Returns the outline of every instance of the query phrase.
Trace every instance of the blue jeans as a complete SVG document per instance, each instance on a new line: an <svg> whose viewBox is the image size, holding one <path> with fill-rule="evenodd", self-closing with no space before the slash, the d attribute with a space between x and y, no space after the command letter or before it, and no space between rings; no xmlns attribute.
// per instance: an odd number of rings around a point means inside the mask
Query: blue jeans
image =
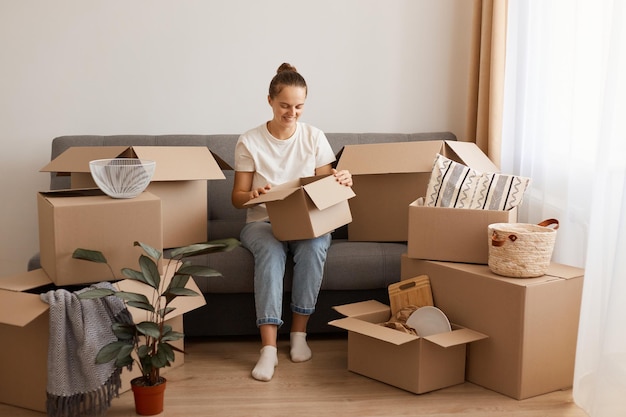
<svg viewBox="0 0 626 417"><path fill-rule="evenodd" d="M291 306L292 312L308 316L314 312L323 276L324 266L328 249L331 242L331 233L313 239L290 241L283 242L275 239L269 222L252 222L246 224L241 233L241 244L253 254L255 262L254 281L255 301L257 321L257 326L272 324L280 327L283 323L282 316L283 287L286 263L288 252L293 255L294 263Z"/></svg>

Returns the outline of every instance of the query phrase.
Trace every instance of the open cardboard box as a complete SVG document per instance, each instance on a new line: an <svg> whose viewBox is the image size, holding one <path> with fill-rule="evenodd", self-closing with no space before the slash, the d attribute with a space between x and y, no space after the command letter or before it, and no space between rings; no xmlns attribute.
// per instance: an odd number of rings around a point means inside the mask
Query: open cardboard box
<svg viewBox="0 0 626 417"><path fill-rule="evenodd" d="M570 266L552 263L545 276L534 278L507 278L492 273L486 265L431 261L413 259L403 255L401 263L401 279L407 279L419 274L429 275L432 291L438 307L445 311L451 321L489 335L489 339L470 345L468 352L466 376L468 381L517 399L523 399L571 387L573 382L574 368L584 270Z"/></svg>
<svg viewBox="0 0 626 417"><path fill-rule="evenodd" d="M488 226L494 223L517 223L517 207L506 211L436 207L430 207L424 206L424 198L420 197L409 205L407 256L411 258L468 263L487 264L489 251Z"/></svg>
<svg viewBox="0 0 626 417"><path fill-rule="evenodd" d="M49 306L41 300L39 294L55 288L44 270L39 269L14 276L0 278L0 353L0 368L6 377L0 378L0 402L45 413L46 405L47 363L49 330ZM205 304L205 299L201 295L197 297L179 297L172 304L178 308L169 315L168 322L175 330L183 332L183 314ZM122 374L122 392L130 389L130 380L140 373L135 365L132 372L124 370ZM163 368L162 373L184 364L184 355L177 353L171 368ZM121 288L137 291L136 283L129 280L122 280L117 285ZM194 280L190 278L187 288L200 292ZM183 349L184 339L174 342L178 348ZM134 311L130 309L135 319L139 318L140 310Z"/></svg>
<svg viewBox="0 0 626 417"><path fill-rule="evenodd" d="M72 254L76 248L99 250L104 254L112 267L116 279L124 278L121 274L122 267L139 268L138 261L142 248L132 246L135 241L141 241L159 250L163 248L161 216L161 199L148 191L132 199L114 199L107 196L98 189L78 189L37 193L39 224L40 264L55 285L73 285L112 280L111 271L104 265L73 259Z"/></svg>
<svg viewBox="0 0 626 417"><path fill-rule="evenodd" d="M265 204L267 209L273 233L277 239L283 241L316 238L350 222L352 219L348 200L356 195L351 188L338 183L333 175L328 176L319 176L307 177L275 186L268 192L247 202L246 205Z"/></svg>
<svg viewBox="0 0 626 417"><path fill-rule="evenodd" d="M167 248L176 247L207 241L207 180L226 179L221 169L233 169L205 146L89 146L69 148L41 169L42 172L54 172L58 175L71 175L71 188L83 188L96 187L89 169L89 161L98 159L117 158L138 158L156 161L155 174L146 190L162 198L163 245Z"/></svg>
<svg viewBox="0 0 626 417"><path fill-rule="evenodd" d="M408 205L416 199L425 195L437 152L455 161L484 172L498 172L499 170L493 163L474 143L451 141L422 141L420 142L406 142L348 145L343 148L338 156L337 170L348 169L352 175L356 197L350 201L353 220L348 226L348 240L359 241L408 241Z"/></svg>
<svg viewBox="0 0 626 417"><path fill-rule="evenodd" d="M379 325L390 319L390 307L373 300L333 307L346 317L332 321L328 324L348 331L348 370L363 375L414 393L419 394L462 383L465 379L466 344L488 337L473 330L454 325L452 331L437 334L426 337L420 337Z"/></svg>

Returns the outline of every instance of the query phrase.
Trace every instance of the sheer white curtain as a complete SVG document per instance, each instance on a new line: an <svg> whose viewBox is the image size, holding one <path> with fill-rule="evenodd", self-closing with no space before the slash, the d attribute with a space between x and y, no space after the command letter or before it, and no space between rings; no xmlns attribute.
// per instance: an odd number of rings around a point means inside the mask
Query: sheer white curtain
<svg viewBox="0 0 626 417"><path fill-rule="evenodd" d="M531 177L533 182L521 211L521 221L535 223L554 216L560 223L554 257L555 261L585 268L585 276L574 382L574 401L592 417L624 417L626 413L626 30L626 7L623 0L509 0L502 153L502 171Z"/></svg>

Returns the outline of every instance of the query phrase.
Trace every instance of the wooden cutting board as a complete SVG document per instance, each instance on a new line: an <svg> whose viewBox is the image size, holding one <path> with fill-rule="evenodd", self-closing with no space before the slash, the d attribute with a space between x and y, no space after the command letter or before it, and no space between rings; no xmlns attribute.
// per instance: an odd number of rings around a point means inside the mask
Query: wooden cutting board
<svg viewBox="0 0 626 417"><path fill-rule="evenodd" d="M419 307L426 306L432 306L434 305L432 292L428 275L422 275L409 279L403 280L397 283L391 284L388 288L392 318L401 309L407 306L412 305Z"/></svg>

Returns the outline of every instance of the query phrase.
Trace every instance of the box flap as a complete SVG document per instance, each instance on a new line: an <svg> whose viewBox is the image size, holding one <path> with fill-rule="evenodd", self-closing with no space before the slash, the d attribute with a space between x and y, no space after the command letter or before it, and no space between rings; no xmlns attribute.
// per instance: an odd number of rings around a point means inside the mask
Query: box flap
<svg viewBox="0 0 626 417"><path fill-rule="evenodd" d="M21 292L48 285L52 283L51 279L43 269L38 269L31 271L11 276L4 277L0 277L0 289L17 292Z"/></svg>
<svg viewBox="0 0 626 417"><path fill-rule="evenodd" d="M99 159L114 158L122 156L153 160L157 162L155 171L152 181L159 181L226 179L212 152L207 147L201 146L138 146L134 147L124 146L89 146L87 147L70 147L39 171L43 172L74 173L90 173L89 161ZM229 165L222 161L223 165Z"/></svg>
<svg viewBox="0 0 626 417"><path fill-rule="evenodd" d="M152 181L195 180L226 179L212 153L206 146L138 146L132 148L137 157L156 161L156 168Z"/></svg>
<svg viewBox="0 0 626 417"><path fill-rule="evenodd" d="M359 317L370 314L374 312L378 312L387 315L385 320L389 318L390 314L390 307L378 301L374 300L366 300L368 301L357 302L333 307L334 310L347 317Z"/></svg>
<svg viewBox="0 0 626 417"><path fill-rule="evenodd" d="M531 278L515 278L496 275L489 269L488 265L478 264L469 264L454 262L427 261L453 269L478 275L487 276L516 285L524 287L535 285L541 285L546 282L554 281L564 279L571 279L578 278L584 275L584 270L580 268L555 263L551 263L545 275Z"/></svg>
<svg viewBox="0 0 626 417"><path fill-rule="evenodd" d="M333 175L331 175L304 186L305 191L320 211L356 196L351 187L339 184Z"/></svg>
<svg viewBox="0 0 626 417"><path fill-rule="evenodd" d="M89 161L99 159L116 158L127 150L129 146L108 146L104 147L94 146L88 146L84 147L70 147L45 166L39 172L49 172L68 173L72 172L83 173L90 173Z"/></svg>
<svg viewBox="0 0 626 417"><path fill-rule="evenodd" d="M18 292L0 290L0 323L21 327L25 326L34 320L49 309L49 305L40 299L39 294L34 294Z"/></svg>
<svg viewBox="0 0 626 417"><path fill-rule="evenodd" d="M584 269L576 267L552 262L549 266L547 271L547 275L553 276L564 279L568 279L577 278L584 275Z"/></svg>
<svg viewBox="0 0 626 417"><path fill-rule="evenodd" d="M482 151L476 144L471 142L449 141L445 141L445 147L444 156L445 156L451 159L455 159L459 162L469 167L481 172L500 172L500 170ZM451 150L455 155L449 155Z"/></svg>
<svg viewBox="0 0 626 417"><path fill-rule="evenodd" d="M218 155L212 151L211 152L211 153L221 170L233 170L235 169L231 166L224 160Z"/></svg>
<svg viewBox="0 0 626 417"><path fill-rule="evenodd" d="M274 201L283 200L295 192L299 190L299 186L298 188L284 188L272 189L268 192L248 201L243 205L253 205L268 202Z"/></svg>
<svg viewBox="0 0 626 417"><path fill-rule="evenodd" d="M460 328L447 332L440 333L424 337L424 339L445 348L462 344L468 343L487 338L488 336L470 329L464 328Z"/></svg>
<svg viewBox="0 0 626 417"><path fill-rule="evenodd" d="M49 309L49 305L40 299L40 295L23 292L22 291L28 290L46 285L52 282L42 269L37 269L26 273L0 278L0 323L15 326L24 327Z"/></svg>
<svg viewBox="0 0 626 417"><path fill-rule="evenodd" d="M380 325L380 324L371 323L354 317L344 317L346 318L339 319L329 322L330 325L367 336L396 345L400 345L419 339L419 337Z"/></svg>
<svg viewBox="0 0 626 417"><path fill-rule="evenodd" d="M207 304L205 299L193 278L190 278L185 288L196 291L200 296L184 296L178 297L169 305L176 309L170 313L165 317L168 319L178 316ZM152 289L144 284L134 280L126 279L116 283L117 288L121 290L145 294L150 299L152 295ZM148 312L132 307L128 308L136 322L144 320ZM162 288L166 288L170 281L175 270L171 264L168 269L169 273L165 278L165 282Z"/></svg>
<svg viewBox="0 0 626 417"><path fill-rule="evenodd" d="M352 175L379 174L400 173L431 172L436 154L442 152L443 141L421 141L417 142L400 142L348 145L344 147L337 165L338 170L348 169Z"/></svg>

